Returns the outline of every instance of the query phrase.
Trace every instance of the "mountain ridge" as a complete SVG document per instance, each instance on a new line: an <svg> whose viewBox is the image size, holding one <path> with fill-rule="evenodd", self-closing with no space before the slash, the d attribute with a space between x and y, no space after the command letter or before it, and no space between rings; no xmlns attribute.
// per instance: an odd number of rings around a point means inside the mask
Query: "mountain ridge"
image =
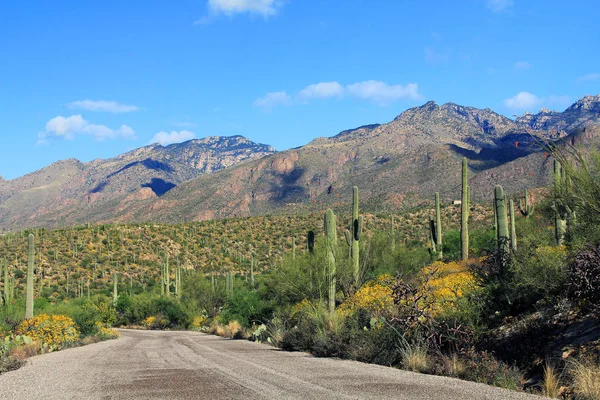
<svg viewBox="0 0 600 400"><path fill-rule="evenodd" d="M550 167L538 142L559 140L568 136L584 137L596 144L600 122L600 96L585 96L562 112L542 110L536 114L525 114L513 120L491 110L446 103L441 106L432 101L404 111L388 123L363 125L325 138L315 138L304 146L279 152L267 145L258 144L241 137L209 137L167 146L149 145L110 159L112 166L104 160L82 166L70 160L60 179L37 182L49 185L44 193L47 199L28 207L14 201L6 201L8 181L0 182L0 228L14 227L19 224L53 226L86 222L143 221L168 222L244 216L343 206L353 185L360 186L364 205L373 209L403 207L419 204L438 190L447 200L455 198L460 181L460 158L469 158L474 200L483 200L490 196L486 190L499 182L513 195L526 188L544 186L548 181ZM82 167L89 176L83 175L87 192L70 188L68 199L57 207L51 205L56 186L77 177ZM26 205L34 187L25 187L15 196ZM119 179L123 174L136 183L133 190ZM214 146L222 146L220 153Z"/></svg>

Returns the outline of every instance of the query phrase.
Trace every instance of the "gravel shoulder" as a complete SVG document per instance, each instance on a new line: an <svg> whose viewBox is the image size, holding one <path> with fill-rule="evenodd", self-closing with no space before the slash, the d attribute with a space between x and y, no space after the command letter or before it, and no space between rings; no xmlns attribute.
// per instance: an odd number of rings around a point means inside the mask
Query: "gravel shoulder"
<svg viewBox="0 0 600 400"><path fill-rule="evenodd" d="M263 399L396 399L426 400L457 399L497 400L540 399L539 397L445 377L417 374L386 367L336 359L316 358L304 353L283 352L269 346L245 341L236 341L193 332L173 332L121 330L121 338L31 358L23 368L0 376L0 398L5 399Z"/></svg>

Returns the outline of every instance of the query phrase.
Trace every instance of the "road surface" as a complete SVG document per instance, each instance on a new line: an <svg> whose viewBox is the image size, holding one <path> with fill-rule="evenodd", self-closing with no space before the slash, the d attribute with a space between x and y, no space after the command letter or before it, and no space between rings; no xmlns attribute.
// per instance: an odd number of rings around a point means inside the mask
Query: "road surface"
<svg viewBox="0 0 600 400"><path fill-rule="evenodd" d="M119 339L34 357L22 369L0 375L0 399L259 399L409 399L413 400L470 399L484 400L541 399L538 397L449 378L411 373L392 368L334 359L316 358L304 353L283 352L269 346L240 340L235 341L193 332L170 332L122 330Z"/></svg>

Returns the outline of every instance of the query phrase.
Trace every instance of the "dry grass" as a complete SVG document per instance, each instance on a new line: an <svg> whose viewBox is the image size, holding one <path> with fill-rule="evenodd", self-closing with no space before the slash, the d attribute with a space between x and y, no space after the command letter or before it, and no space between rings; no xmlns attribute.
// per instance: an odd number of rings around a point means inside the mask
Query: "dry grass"
<svg viewBox="0 0 600 400"><path fill-rule="evenodd" d="M430 367L430 359L426 347L420 344L407 344L401 347L402 367L407 370L415 372L424 373L429 371Z"/></svg>
<svg viewBox="0 0 600 400"><path fill-rule="evenodd" d="M217 336L226 337L227 337L228 333L227 329L226 327L222 325L217 323L214 327L214 332Z"/></svg>
<svg viewBox="0 0 600 400"><path fill-rule="evenodd" d="M452 353L449 357L445 358L445 363L446 371L449 376L456 377L460 377L464 375L466 369L465 364L461 361L459 357L456 353Z"/></svg>
<svg viewBox="0 0 600 400"><path fill-rule="evenodd" d="M600 400L600 365L592 362L583 362L573 361L570 366L569 371L573 381L573 388L578 400L579 399L584 400Z"/></svg>
<svg viewBox="0 0 600 400"><path fill-rule="evenodd" d="M237 321L234 320L229 322L226 328L227 333L229 338L237 339L242 338L244 337L244 333L245 333L244 329L241 324Z"/></svg>
<svg viewBox="0 0 600 400"><path fill-rule="evenodd" d="M558 398L560 394L560 387L561 389L560 381L560 377L555 367L549 363L544 366L543 375L543 380L541 384L542 391L545 396L552 398Z"/></svg>
<svg viewBox="0 0 600 400"><path fill-rule="evenodd" d="M207 333L214 334L218 336L233 339L243 339L248 338L248 333L246 329L237 321L230 321L227 325L223 325L217 322L213 322L210 327L207 331Z"/></svg>
<svg viewBox="0 0 600 400"><path fill-rule="evenodd" d="M19 360L24 360L42 353L42 348L39 342L33 342L31 343L23 344L15 347L10 350L10 356L11 356Z"/></svg>

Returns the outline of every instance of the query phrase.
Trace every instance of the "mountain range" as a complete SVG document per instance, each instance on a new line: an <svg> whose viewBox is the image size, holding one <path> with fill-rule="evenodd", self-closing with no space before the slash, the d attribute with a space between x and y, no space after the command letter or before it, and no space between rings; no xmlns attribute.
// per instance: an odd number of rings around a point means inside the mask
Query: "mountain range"
<svg viewBox="0 0 600 400"><path fill-rule="evenodd" d="M458 200L460 189L460 159L465 156L469 159L471 193L476 202L490 199L493 185L502 184L510 195L528 188L545 186L549 181L551 164L543 144L557 140L584 141L600 145L600 96L585 96L562 112L543 109L537 114L528 113L512 120L489 109L479 109L450 103L439 105L432 101L405 111L389 123L367 125L344 131L332 137L315 139L303 147L277 152L268 145L255 143L241 136L204 138L164 147L156 144L140 148L111 159L83 163L73 159L60 161L38 171L10 181L0 180L0 229L11 230L32 227L54 227L86 223L147 221L170 222L244 216L345 206L350 199L352 185L360 186L363 207L371 210L394 209L413 206L430 199L437 190L445 201Z"/></svg>

